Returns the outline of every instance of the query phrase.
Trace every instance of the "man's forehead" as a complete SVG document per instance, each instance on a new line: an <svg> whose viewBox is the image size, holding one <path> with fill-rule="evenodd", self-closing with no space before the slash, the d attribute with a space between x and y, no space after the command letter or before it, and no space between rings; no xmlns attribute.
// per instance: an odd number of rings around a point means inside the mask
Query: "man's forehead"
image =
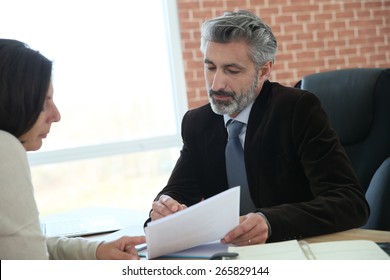
<svg viewBox="0 0 390 280"><path fill-rule="evenodd" d="M209 63L228 66L228 65L243 66L247 64L252 62L249 51L249 46L244 42L219 43L213 42L208 42L204 56L204 62Z"/></svg>

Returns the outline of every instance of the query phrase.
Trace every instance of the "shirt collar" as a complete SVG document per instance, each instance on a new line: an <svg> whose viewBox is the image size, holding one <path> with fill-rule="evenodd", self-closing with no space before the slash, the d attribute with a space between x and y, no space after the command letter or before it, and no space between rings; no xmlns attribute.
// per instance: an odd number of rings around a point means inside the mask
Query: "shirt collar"
<svg viewBox="0 0 390 280"><path fill-rule="evenodd" d="M232 118L243 123L247 124L248 122L250 112L252 107L254 103L254 101L251 103L242 111L234 118ZM225 124L225 128L227 123L230 119L232 119L228 114L224 114L226 115L223 115Z"/></svg>

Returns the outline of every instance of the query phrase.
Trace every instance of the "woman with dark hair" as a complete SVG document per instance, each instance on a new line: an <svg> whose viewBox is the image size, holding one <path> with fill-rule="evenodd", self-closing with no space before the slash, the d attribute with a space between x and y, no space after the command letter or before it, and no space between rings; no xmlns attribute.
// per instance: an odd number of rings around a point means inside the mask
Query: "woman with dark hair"
<svg viewBox="0 0 390 280"><path fill-rule="evenodd" d="M47 137L52 123L60 121L60 114L53 100L53 89L51 81L52 62L36 51L31 49L25 44L16 40L0 39L0 259L135 259L139 258L134 246L145 242L145 237L123 237L117 240L109 242L92 242L82 238L60 238L54 237L46 238L41 232L39 220L39 214L34 196L29 165L27 159L26 151L36 151L42 146L42 139Z"/></svg>

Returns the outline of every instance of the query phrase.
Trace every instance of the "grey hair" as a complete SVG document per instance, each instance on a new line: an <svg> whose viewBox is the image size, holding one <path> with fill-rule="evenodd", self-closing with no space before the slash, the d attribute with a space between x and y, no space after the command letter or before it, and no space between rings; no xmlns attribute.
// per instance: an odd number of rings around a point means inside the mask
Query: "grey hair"
<svg viewBox="0 0 390 280"><path fill-rule="evenodd" d="M270 27L266 24L257 16L247 11L240 10L236 12L228 12L219 17L205 21L202 25L201 30L201 44L200 49L204 55L208 42L225 43L245 41L249 45L251 58L258 68L270 61L274 62L275 55L277 50L277 41Z"/></svg>

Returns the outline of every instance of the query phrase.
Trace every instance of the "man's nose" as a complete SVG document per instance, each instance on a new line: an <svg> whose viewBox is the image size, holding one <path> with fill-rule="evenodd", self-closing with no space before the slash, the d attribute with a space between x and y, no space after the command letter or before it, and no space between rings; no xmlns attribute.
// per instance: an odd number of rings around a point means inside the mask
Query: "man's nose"
<svg viewBox="0 0 390 280"><path fill-rule="evenodd" d="M225 90L226 86L226 78L223 72L221 71L216 71L213 77L213 79L211 89L214 91L218 91Z"/></svg>

